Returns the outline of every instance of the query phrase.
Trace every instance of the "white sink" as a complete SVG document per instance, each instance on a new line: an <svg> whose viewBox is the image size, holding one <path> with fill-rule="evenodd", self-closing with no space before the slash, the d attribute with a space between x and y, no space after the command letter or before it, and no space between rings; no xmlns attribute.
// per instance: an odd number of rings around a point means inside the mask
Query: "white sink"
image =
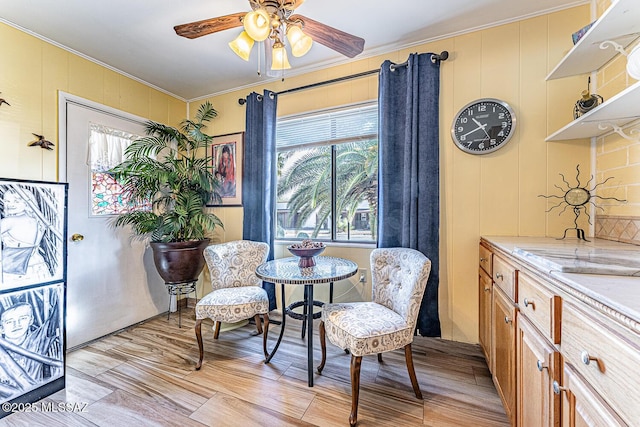
<svg viewBox="0 0 640 427"><path fill-rule="evenodd" d="M636 250L618 250L589 247L562 247L550 249L516 247L512 253L546 270L573 273L598 274L607 275L634 276L640 277L640 247Z"/></svg>

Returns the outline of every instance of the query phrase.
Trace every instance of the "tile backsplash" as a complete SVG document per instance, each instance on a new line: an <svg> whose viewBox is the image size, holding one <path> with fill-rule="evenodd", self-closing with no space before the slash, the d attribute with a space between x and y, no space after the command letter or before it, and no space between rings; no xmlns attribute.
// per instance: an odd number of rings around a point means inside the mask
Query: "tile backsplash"
<svg viewBox="0 0 640 427"><path fill-rule="evenodd" d="M636 217L630 216L626 217L622 216L600 215L596 217L595 224L595 237L610 240L640 245L640 217Z"/></svg>

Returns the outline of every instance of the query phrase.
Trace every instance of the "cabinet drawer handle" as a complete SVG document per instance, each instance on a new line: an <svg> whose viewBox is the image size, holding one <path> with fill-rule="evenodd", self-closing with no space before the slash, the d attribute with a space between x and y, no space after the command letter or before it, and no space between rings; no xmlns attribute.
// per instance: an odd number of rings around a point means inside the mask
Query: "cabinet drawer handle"
<svg viewBox="0 0 640 427"><path fill-rule="evenodd" d="M529 300L528 298L524 298L524 299L523 303L525 308L529 307L530 304L534 310L535 308L535 304L533 300Z"/></svg>
<svg viewBox="0 0 640 427"><path fill-rule="evenodd" d="M561 394L561 392L566 390L566 388L565 387L561 387L557 381L553 381L553 390L554 394L559 395Z"/></svg>
<svg viewBox="0 0 640 427"><path fill-rule="evenodd" d="M541 372L545 369L549 368L543 364L545 363L541 360L537 360L537 369Z"/></svg>
<svg viewBox="0 0 640 427"><path fill-rule="evenodd" d="M500 273L496 273L496 279L498 279L503 280L504 276Z"/></svg>
<svg viewBox="0 0 640 427"><path fill-rule="evenodd" d="M490 291L490 288L489 287L485 287L484 290L484 292L486 292Z"/></svg>
<svg viewBox="0 0 640 427"><path fill-rule="evenodd" d="M586 365L589 365L592 360L595 361L599 360L595 357L590 356L588 352L586 351L582 351L581 354L581 358L582 362Z"/></svg>
<svg viewBox="0 0 640 427"><path fill-rule="evenodd" d="M505 316L504 320L506 324L512 323L512 320L509 316Z"/></svg>
<svg viewBox="0 0 640 427"><path fill-rule="evenodd" d="M480 262L485 262L488 260L486 258L482 257L480 258Z"/></svg>

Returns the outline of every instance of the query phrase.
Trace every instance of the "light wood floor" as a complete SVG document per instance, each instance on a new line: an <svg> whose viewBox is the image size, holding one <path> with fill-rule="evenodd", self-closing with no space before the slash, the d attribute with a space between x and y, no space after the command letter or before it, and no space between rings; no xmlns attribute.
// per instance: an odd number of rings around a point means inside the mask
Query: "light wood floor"
<svg viewBox="0 0 640 427"><path fill-rule="evenodd" d="M347 426L350 407L349 355L328 342L327 364L321 376L316 373L314 388L307 387L305 341L300 339L300 321L288 319L284 340L272 362L264 365L260 337L250 335L256 328L252 325L220 334L220 339L214 342L211 322L203 324L203 337L205 341L205 360L201 371L194 370L198 352L193 330L193 314L191 310L182 312L182 328L178 328L177 313L167 320L166 314L69 353L67 363L67 388L49 397L45 401L76 403L77 412L15 413L0 420L0 426L100 426L119 427L142 426ZM378 364L376 357L365 357L362 364L358 426L508 426L507 419L478 346L416 336L413 345L414 362L424 401L416 400L406 370L403 350L383 354L383 364ZM271 325L269 337L273 346L281 326ZM316 324L315 332L316 367L320 358Z"/></svg>

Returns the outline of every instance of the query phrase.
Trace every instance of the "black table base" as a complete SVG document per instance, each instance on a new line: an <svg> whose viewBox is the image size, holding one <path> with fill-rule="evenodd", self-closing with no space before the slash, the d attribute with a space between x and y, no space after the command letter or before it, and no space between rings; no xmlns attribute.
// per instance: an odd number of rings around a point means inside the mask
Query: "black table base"
<svg viewBox="0 0 640 427"><path fill-rule="evenodd" d="M277 351L282 340L286 323L286 317L289 316L298 320L303 320L301 338L304 339L306 330L308 329L307 339L308 367L308 384L311 388L313 385L313 320L321 317L321 312L314 313L314 306L321 307L325 304L320 301L313 301L313 285L304 285L304 301L297 301L284 308L284 313L282 317L280 334L274 347L264 362L268 364ZM285 297L285 284L281 284L281 299L284 305ZM333 281L330 284L330 302L333 302ZM303 313L299 313L292 310L299 307L303 307ZM307 314L313 313L311 316Z"/></svg>

